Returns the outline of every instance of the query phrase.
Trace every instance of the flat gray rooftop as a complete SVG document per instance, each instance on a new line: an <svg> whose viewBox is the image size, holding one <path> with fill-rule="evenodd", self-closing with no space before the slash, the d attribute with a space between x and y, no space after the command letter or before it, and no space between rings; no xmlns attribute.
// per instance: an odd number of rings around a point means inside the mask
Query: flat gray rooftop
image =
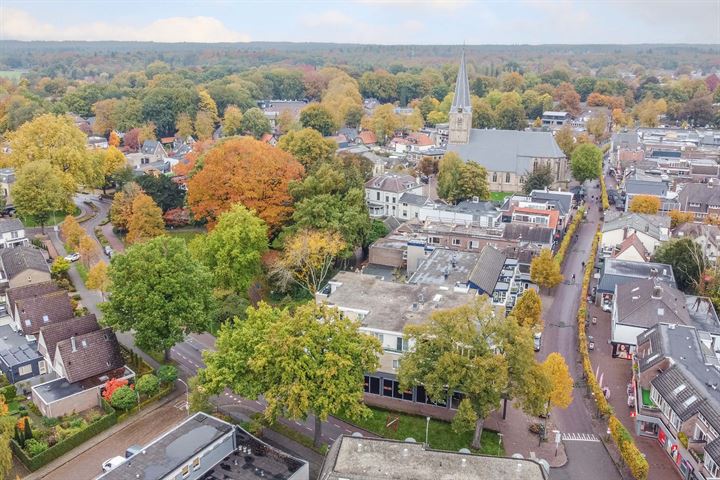
<svg viewBox="0 0 720 480"><path fill-rule="evenodd" d="M2 325L0 328L0 360L10 367L27 363L41 357L37 352L37 346L36 342L30 342L22 335L17 332L13 331L9 325Z"/></svg>
<svg viewBox="0 0 720 480"><path fill-rule="evenodd" d="M475 455L425 449L422 444L382 439L342 436L333 445L325 461L320 477L329 480L367 480L384 479L407 480L488 480L504 479L525 480L544 480L545 476L540 464L528 459Z"/></svg>
<svg viewBox="0 0 720 480"><path fill-rule="evenodd" d="M362 322L362 326L396 332L401 332L407 324L423 324L435 309L446 309L464 305L474 300L475 293L457 293L448 287L432 285L421 285L405 284L383 281L374 276L351 272L341 271L335 276L324 290L316 295L316 300L325 302L329 305L361 312L367 312Z"/></svg>
<svg viewBox="0 0 720 480"><path fill-rule="evenodd" d="M101 386L110 378L127 378L135 374L133 371L126 367L122 367L117 369L73 383L69 383L65 377L58 378L54 380L33 387L33 391L47 404L51 403L83 391Z"/></svg>
<svg viewBox="0 0 720 480"><path fill-rule="evenodd" d="M442 248L436 248L420 265L407 282L413 284L442 286L443 285L451 287L459 283L464 284L469 280L471 272L477 263L480 257L479 253L470 252L454 251Z"/></svg>

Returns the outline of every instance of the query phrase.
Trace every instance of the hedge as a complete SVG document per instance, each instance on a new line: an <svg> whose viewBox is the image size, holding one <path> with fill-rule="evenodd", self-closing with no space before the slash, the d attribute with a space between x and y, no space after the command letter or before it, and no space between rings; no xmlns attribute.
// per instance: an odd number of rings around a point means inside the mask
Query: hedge
<svg viewBox="0 0 720 480"><path fill-rule="evenodd" d="M118 423L115 410L103 400L103 408L106 414L79 432L57 443L43 452L35 456L30 457L20 446L14 439L11 439L11 447L13 452L30 471L35 471L72 450L96 435Z"/></svg>
<svg viewBox="0 0 720 480"><path fill-rule="evenodd" d="M589 355L586 330L587 302L586 298L589 287L599 243L602 234L597 232L593 241L591 252L584 274L580 302L580 307L578 311L578 335L579 349L581 353L583 369L589 386L599 411L604 416L609 416L609 425L612 437L624 461L628 466L634 478L638 480L647 480L649 468L647 461L636 446L631 435L614 414L613 408L607 400L595 377Z"/></svg>
<svg viewBox="0 0 720 480"><path fill-rule="evenodd" d="M579 224L582 220L584 216L585 210L585 206L583 206L578 209L575 216L569 226L558 250L555 256L555 260L558 264L562 266L566 253L570 245L573 236Z"/></svg>
<svg viewBox="0 0 720 480"><path fill-rule="evenodd" d="M610 205L609 206L609 201L605 182L604 177L605 176L601 174L600 178L601 194L601 198L602 206L603 210L608 210Z"/></svg>
<svg viewBox="0 0 720 480"><path fill-rule="evenodd" d="M162 388L161 388L157 394L144 400L135 406L128 410L117 414L117 422L119 423L127 419L131 415L141 410L150 404L166 396L174 390L174 384L170 384Z"/></svg>

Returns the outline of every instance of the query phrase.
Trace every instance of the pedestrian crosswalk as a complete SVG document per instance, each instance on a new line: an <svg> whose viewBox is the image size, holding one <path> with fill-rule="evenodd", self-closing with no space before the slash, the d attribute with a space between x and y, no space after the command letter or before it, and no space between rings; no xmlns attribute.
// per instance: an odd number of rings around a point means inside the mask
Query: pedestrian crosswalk
<svg viewBox="0 0 720 480"><path fill-rule="evenodd" d="M599 439L594 434L582 433L562 433L562 441L584 441L599 442Z"/></svg>

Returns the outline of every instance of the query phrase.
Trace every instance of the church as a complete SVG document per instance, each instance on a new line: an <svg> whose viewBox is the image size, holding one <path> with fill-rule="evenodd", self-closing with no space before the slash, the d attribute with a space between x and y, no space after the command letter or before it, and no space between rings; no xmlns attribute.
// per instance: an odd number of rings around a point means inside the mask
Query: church
<svg viewBox="0 0 720 480"><path fill-rule="evenodd" d="M525 177L539 167L549 164L555 179L554 187L566 186L569 179L568 160L556 142L551 132L481 129L472 128L472 110L469 85L464 52L463 52L457 77L453 102L449 114L449 130L447 151L457 153L462 160L475 162L485 167L488 173L488 182L490 191L512 192L522 192Z"/></svg>

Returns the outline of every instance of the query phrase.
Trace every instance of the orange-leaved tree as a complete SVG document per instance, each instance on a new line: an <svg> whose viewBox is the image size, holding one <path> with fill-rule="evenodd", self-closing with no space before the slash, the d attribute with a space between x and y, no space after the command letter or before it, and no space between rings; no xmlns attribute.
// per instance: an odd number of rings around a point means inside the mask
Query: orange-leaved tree
<svg viewBox="0 0 720 480"><path fill-rule="evenodd" d="M106 401L110 402L113 393L120 387L128 385L128 379L120 379L114 378L107 381L104 386L104 390L102 396Z"/></svg>
<svg viewBox="0 0 720 480"><path fill-rule="evenodd" d="M661 206L661 202L658 197L651 195L638 195L633 197L630 202L629 209L630 212L647 214L657 214Z"/></svg>
<svg viewBox="0 0 720 480"><path fill-rule="evenodd" d="M213 228L220 214L228 210L236 203L241 203L247 208L255 211L260 218L266 222L272 232L277 231L292 215L292 198L288 191L289 182L302 178L304 167L289 154L279 149L248 137L231 138L217 145L204 155L202 168L188 182L188 192L187 201L194 218L207 220L209 228Z"/></svg>

